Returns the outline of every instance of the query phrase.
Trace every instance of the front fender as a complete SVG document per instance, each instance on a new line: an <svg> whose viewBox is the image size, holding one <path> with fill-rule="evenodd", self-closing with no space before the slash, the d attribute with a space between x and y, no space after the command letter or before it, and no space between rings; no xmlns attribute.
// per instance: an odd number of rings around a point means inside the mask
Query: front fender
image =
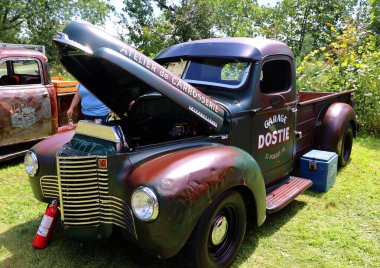
<svg viewBox="0 0 380 268"><path fill-rule="evenodd" d="M132 189L142 185L152 188L158 196L160 210L158 218L153 223L146 223L136 220L136 230L140 246L153 255L168 258L173 256L180 250L187 240L201 215L216 196L230 188L237 186L243 186L248 188L254 197L258 222L260 225L265 219L265 186L261 171L256 161L246 152L238 148L213 144L214 145L185 149L167 154L144 163L134 168L128 179L128 183Z"/></svg>
<svg viewBox="0 0 380 268"><path fill-rule="evenodd" d="M42 193L41 186L41 178L45 176L57 176L56 165L56 154L61 148L64 144L70 141L76 131L73 130L65 132L59 133L40 142L33 146L30 150L36 153L37 155L39 170L35 177L29 177L29 179L34 196L37 200L48 203L52 199L45 198Z"/></svg>
<svg viewBox="0 0 380 268"><path fill-rule="evenodd" d="M348 124L352 124L354 131L354 135L356 135L356 131L357 121L355 112L351 106L345 103L333 103L327 110L323 118L321 128L322 132L321 139L319 142L322 150L325 150L335 152L339 155L341 150L341 145L343 133L345 128Z"/></svg>

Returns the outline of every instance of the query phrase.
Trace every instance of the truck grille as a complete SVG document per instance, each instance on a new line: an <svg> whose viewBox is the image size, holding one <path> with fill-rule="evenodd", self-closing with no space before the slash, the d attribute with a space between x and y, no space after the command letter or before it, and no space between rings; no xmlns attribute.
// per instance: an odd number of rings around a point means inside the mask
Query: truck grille
<svg viewBox="0 0 380 268"><path fill-rule="evenodd" d="M108 173L106 168L98 168L98 159L105 159L107 157L94 156L57 157L58 173L59 193L60 197L61 215L62 220L66 226L79 227L85 227L96 226L100 224L112 224L128 230L131 235L136 238L136 232L134 226L134 222L131 210L124 200L114 196L109 195L108 178Z"/></svg>
<svg viewBox="0 0 380 268"><path fill-rule="evenodd" d="M40 182L42 194L45 198L51 198L55 199L59 198L59 194L58 179L56 176L43 176L42 178L41 176Z"/></svg>

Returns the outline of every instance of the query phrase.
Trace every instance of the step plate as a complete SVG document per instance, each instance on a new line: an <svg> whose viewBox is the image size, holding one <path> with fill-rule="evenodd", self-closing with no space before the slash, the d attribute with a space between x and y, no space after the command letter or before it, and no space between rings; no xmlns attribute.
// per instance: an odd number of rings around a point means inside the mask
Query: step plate
<svg viewBox="0 0 380 268"><path fill-rule="evenodd" d="M24 155L25 155L25 153L29 150L22 150L24 151L19 151L14 153L4 154L5 155L0 155L0 162L12 159L13 158L20 157Z"/></svg>
<svg viewBox="0 0 380 268"><path fill-rule="evenodd" d="M312 185L312 181L307 179L296 177L290 176L290 177L271 187L267 189L266 200L266 206L267 214L273 213L279 210L288 204L293 200L300 194L310 187Z"/></svg>

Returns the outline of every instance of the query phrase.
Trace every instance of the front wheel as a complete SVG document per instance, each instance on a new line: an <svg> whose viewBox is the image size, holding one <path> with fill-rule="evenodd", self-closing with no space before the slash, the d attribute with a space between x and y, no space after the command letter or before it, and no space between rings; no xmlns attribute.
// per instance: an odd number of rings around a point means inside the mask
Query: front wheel
<svg viewBox="0 0 380 268"><path fill-rule="evenodd" d="M342 167L347 165L350 159L351 151L352 151L353 139L353 130L352 125L348 123L348 124L345 128L342 136L341 147L340 153L338 157L339 166L341 166Z"/></svg>
<svg viewBox="0 0 380 268"><path fill-rule="evenodd" d="M202 215L187 245L188 249L187 251L192 253L192 262L197 267L228 267L232 264L237 253L243 241L246 228L246 212L244 200L238 192L234 191L228 191L223 193L215 199L213 201Z"/></svg>

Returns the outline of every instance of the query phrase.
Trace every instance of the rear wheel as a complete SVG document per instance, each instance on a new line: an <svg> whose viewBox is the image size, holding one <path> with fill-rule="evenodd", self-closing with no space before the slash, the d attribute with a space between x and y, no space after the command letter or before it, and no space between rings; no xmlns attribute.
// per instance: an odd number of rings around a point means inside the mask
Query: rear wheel
<svg viewBox="0 0 380 268"><path fill-rule="evenodd" d="M353 130L352 125L348 123L347 126L346 126L342 136L341 148L340 153L338 157L339 166L341 166L342 167L347 165L350 159L351 151L352 151L353 139Z"/></svg>
<svg viewBox="0 0 380 268"><path fill-rule="evenodd" d="M244 238L246 227L246 212L244 200L238 192L234 191L227 191L216 198L205 211L197 225L187 245L187 251L192 257L191 262L197 267L228 267L232 264Z"/></svg>

